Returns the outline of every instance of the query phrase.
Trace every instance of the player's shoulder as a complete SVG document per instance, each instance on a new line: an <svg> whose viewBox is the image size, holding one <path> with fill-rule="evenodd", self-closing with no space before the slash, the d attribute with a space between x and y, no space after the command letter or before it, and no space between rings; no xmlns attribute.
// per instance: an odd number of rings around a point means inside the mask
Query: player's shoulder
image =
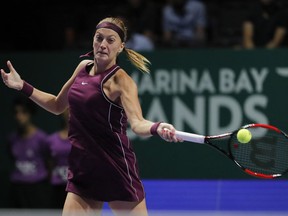
<svg viewBox="0 0 288 216"><path fill-rule="evenodd" d="M80 61L76 68L73 74L73 78L74 77L84 68L88 65L91 64L93 64L93 60L89 60L85 59L86 60L82 60L81 63Z"/></svg>
<svg viewBox="0 0 288 216"><path fill-rule="evenodd" d="M94 63L93 60L90 60L86 59L81 61L80 61L78 65L79 68L82 68L86 66Z"/></svg>
<svg viewBox="0 0 288 216"><path fill-rule="evenodd" d="M115 73L114 78L114 82L118 85L122 87L136 87L136 83L135 82L131 77L124 69L121 68Z"/></svg>

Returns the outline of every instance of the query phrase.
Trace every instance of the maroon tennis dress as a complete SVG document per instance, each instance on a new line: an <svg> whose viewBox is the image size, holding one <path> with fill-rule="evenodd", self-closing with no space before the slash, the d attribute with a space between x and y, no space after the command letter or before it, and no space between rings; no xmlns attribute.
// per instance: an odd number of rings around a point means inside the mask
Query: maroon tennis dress
<svg viewBox="0 0 288 216"><path fill-rule="evenodd" d="M86 66L80 71L70 89L68 95L70 110L70 120L69 137L72 147L69 157L68 181L66 189L68 192L72 192L81 196L99 201L141 201L144 197L144 191L143 186L139 178L138 167L135 154L131 143L126 135L127 123L127 117L123 108L107 98L103 90L103 84L114 74L121 68L115 65L104 72L93 76L89 75L89 71L94 64Z"/></svg>

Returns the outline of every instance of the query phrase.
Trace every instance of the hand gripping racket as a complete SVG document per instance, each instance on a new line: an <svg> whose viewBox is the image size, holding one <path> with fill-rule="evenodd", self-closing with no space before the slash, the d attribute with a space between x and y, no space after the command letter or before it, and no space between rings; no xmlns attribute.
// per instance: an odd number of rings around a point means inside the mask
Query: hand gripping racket
<svg viewBox="0 0 288 216"><path fill-rule="evenodd" d="M278 178L288 172L288 136L281 130L274 126L266 124L248 124L234 131L218 135L208 136L190 133L176 130L176 136L183 139L185 141L201 144L206 144L223 153L244 171L251 176L268 179ZM242 128L247 129L251 132L252 136L251 140L247 143L244 144L238 141L237 136L237 132Z"/></svg>

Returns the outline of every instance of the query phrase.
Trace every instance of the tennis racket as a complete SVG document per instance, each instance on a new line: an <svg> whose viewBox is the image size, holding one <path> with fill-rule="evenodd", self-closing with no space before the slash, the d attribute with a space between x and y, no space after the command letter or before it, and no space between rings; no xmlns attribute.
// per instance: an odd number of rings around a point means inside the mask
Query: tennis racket
<svg viewBox="0 0 288 216"><path fill-rule="evenodd" d="M288 136L280 129L274 126L266 124L248 124L234 131L218 135L207 136L185 132L176 130L176 136L186 141L201 144L206 144L221 152L234 162L239 167L245 172L250 175L256 177L268 179L272 179L280 177L288 172ZM237 137L237 133L241 128L247 129L251 132L252 136L251 140L247 143L244 144L238 141Z"/></svg>

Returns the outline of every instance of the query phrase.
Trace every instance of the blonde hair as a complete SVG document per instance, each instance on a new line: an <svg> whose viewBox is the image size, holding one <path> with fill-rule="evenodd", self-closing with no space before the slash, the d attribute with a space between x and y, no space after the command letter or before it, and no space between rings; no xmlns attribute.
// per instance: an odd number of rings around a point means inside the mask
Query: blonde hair
<svg viewBox="0 0 288 216"><path fill-rule="evenodd" d="M124 50L129 60L136 68L145 73L150 73L150 68L149 70L148 64L152 64L151 63L146 57L135 51L124 47ZM104 22L108 22L118 26L123 32L124 34L123 42L126 42L127 38L127 28L124 22L121 18L113 17L109 17L102 19L98 24L98 25Z"/></svg>

